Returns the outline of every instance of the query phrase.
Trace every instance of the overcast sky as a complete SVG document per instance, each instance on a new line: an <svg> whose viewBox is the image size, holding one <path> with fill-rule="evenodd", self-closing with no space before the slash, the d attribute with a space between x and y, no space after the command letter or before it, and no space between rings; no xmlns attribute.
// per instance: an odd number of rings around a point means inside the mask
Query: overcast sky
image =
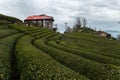
<svg viewBox="0 0 120 80"><path fill-rule="evenodd" d="M41 14L46 14L54 17L55 21L54 23L57 23L58 25L59 30L63 30L64 28L64 23L67 22L70 27L72 27L77 16L78 17L84 17L86 18L88 22L88 26L94 29L96 27L99 31L100 29L105 30L115 30L120 31L120 24L116 23L120 21L120 0L0 0L0 13L16 17L22 19L20 20L24 20L27 16Z"/></svg>

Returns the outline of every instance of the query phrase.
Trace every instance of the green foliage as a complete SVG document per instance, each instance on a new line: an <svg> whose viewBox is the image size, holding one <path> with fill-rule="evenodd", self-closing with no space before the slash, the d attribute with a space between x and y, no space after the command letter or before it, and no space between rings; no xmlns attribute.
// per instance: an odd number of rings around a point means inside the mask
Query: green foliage
<svg viewBox="0 0 120 80"><path fill-rule="evenodd" d="M2 23L4 24L4 22L8 22L9 23L10 22L11 23L15 23L16 21L23 22L21 20L13 17L0 14L0 21L5 21ZM3 22L0 22L1 23Z"/></svg>
<svg viewBox="0 0 120 80"><path fill-rule="evenodd" d="M36 35L35 38L39 38L46 37L46 36L54 33L55 32L48 32L38 35Z"/></svg>
<svg viewBox="0 0 120 80"><path fill-rule="evenodd" d="M11 35L17 33L18 33L18 31L14 29L0 29L0 38Z"/></svg>
<svg viewBox="0 0 120 80"><path fill-rule="evenodd" d="M63 35L58 33L57 35L53 36L48 38L48 40L54 40L52 41L60 40L61 40L61 39Z"/></svg>
<svg viewBox="0 0 120 80"><path fill-rule="evenodd" d="M83 27L81 28L82 32L87 32L88 33L89 32L94 33L96 31L92 29L87 27Z"/></svg>
<svg viewBox="0 0 120 80"><path fill-rule="evenodd" d="M0 25L0 29L8 29L10 28L6 25Z"/></svg>
<svg viewBox="0 0 120 80"><path fill-rule="evenodd" d="M119 74L120 75L119 71L120 71L118 68L108 65L99 63L83 58L73 54L62 51L54 48L55 47L50 47L44 44L45 43L41 40L39 39L34 42L35 46L36 46L40 49L46 52L47 53L56 60L62 64L63 64L72 69L80 73L81 74L86 76L92 80L105 80L109 79L114 80L118 80L120 78Z"/></svg>
<svg viewBox="0 0 120 80"><path fill-rule="evenodd" d="M112 58L116 59L120 59L120 56L112 53L106 53L106 52L94 51L96 50L94 49L95 50L86 48L82 47L79 47L74 44L68 43L63 42L65 41L61 41L59 44L62 46L70 48L79 50L85 53L86 52L88 52L93 53L97 55L101 55ZM56 41L56 43L57 43L57 42ZM105 61L104 60L104 62L105 62Z"/></svg>
<svg viewBox="0 0 120 80"><path fill-rule="evenodd" d="M36 36L40 37L38 36L45 34L49 32L48 30L43 30L43 28L41 31L34 33L30 34L31 36L38 37Z"/></svg>
<svg viewBox="0 0 120 80"><path fill-rule="evenodd" d="M11 75L11 56L12 52L15 42L17 39L18 38L23 34L14 34L16 35L9 36L2 39L0 39L0 80L9 80L9 79Z"/></svg>
<svg viewBox="0 0 120 80"><path fill-rule="evenodd" d="M20 25L10 24L8 26L11 28L18 30L20 32L29 31L33 31L40 28L35 27L29 27L24 25Z"/></svg>
<svg viewBox="0 0 120 80"><path fill-rule="evenodd" d="M11 22L3 20L0 20L0 26L11 24ZM4 28L5 27L0 27L0 28Z"/></svg>
<svg viewBox="0 0 120 80"><path fill-rule="evenodd" d="M72 53L83 57L94 61L106 64L112 64L118 66L120 66L120 60L118 59L116 59L108 57L101 55L89 52L81 50L73 49L66 47L58 45L54 42L53 41L49 41L47 44L58 49L60 49L64 51Z"/></svg>
<svg viewBox="0 0 120 80"><path fill-rule="evenodd" d="M119 50L120 46L119 44L120 42L119 41L111 40L110 40L106 38L102 38L91 34L85 33L73 33L69 34L65 34L64 38L63 39L65 42L69 44L70 43L71 44L75 44L75 46L77 46L81 48L91 50L93 52L100 53L100 54L104 52L104 53L110 55L108 54L113 55L111 54L119 55L120 48Z"/></svg>
<svg viewBox="0 0 120 80"><path fill-rule="evenodd" d="M48 55L38 49L31 44L31 43L34 39L33 37L29 36L25 36L18 40L18 41L16 45L15 50L16 53L18 66L20 75L20 79L23 80L69 80L67 79L72 80L87 80L87 79L81 76L79 76L79 74L68 68L58 63L54 60Z"/></svg>
<svg viewBox="0 0 120 80"><path fill-rule="evenodd" d="M14 77L13 78L12 80L14 80L18 79L19 75L21 80L87 80L87 78L91 79L92 80L119 80L120 78L120 43L119 41L111 40L97 36L95 31L86 27L81 28L81 29L76 32L74 32L63 34L56 33L50 30L43 28L33 27L29 27L24 25L20 25L12 24L10 23L14 23L17 19L10 19L6 18L1 18L0 23L0 80L9 80L10 76ZM11 64L15 61L17 61L17 64ZM13 59L16 58L14 61L12 59ZM26 34L26 36L22 35ZM20 34L23 33L25 34ZM14 69L15 66L15 71Z"/></svg>

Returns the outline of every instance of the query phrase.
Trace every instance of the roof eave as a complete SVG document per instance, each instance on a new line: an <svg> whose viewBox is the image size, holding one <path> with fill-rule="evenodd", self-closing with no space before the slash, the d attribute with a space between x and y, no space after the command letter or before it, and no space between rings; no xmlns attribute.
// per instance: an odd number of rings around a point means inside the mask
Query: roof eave
<svg viewBox="0 0 120 80"><path fill-rule="evenodd" d="M29 21L40 20L49 20L56 21L53 19L26 19L23 21Z"/></svg>

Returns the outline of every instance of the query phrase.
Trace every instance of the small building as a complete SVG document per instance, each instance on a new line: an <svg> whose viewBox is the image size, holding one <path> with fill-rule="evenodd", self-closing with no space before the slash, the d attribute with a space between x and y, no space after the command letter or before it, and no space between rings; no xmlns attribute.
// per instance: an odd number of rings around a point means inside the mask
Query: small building
<svg viewBox="0 0 120 80"><path fill-rule="evenodd" d="M74 32L73 31L73 29L69 27L67 27L66 31L64 33Z"/></svg>
<svg viewBox="0 0 120 80"><path fill-rule="evenodd" d="M42 15L38 15L28 16L24 21L24 22L26 26L31 26L42 27L50 29L53 29L53 21L54 21L53 17L43 14Z"/></svg>
<svg viewBox="0 0 120 80"><path fill-rule="evenodd" d="M98 31L97 34L98 36L107 38L111 38L111 34L108 33L103 31Z"/></svg>
<svg viewBox="0 0 120 80"><path fill-rule="evenodd" d="M18 25L23 24L23 22L19 20L17 20L16 19L15 24L20 24Z"/></svg>

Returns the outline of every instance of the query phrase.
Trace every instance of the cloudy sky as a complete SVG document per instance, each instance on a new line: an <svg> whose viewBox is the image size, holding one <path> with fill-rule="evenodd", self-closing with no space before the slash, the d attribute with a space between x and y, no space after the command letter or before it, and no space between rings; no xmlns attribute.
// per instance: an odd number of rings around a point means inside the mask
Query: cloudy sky
<svg viewBox="0 0 120 80"><path fill-rule="evenodd" d="M90 27L94 29L97 28L97 30L115 30L120 31L120 24L116 23L120 21L120 0L0 0L0 13L16 17L22 19L20 20L24 20L27 16L31 15L42 14L46 14L54 17L55 21L54 23L57 23L58 25L59 30L62 31L64 28L64 23L67 22L68 24L68 26L72 27L76 18L77 17L81 17L82 19L84 16L87 20L89 28Z"/></svg>

